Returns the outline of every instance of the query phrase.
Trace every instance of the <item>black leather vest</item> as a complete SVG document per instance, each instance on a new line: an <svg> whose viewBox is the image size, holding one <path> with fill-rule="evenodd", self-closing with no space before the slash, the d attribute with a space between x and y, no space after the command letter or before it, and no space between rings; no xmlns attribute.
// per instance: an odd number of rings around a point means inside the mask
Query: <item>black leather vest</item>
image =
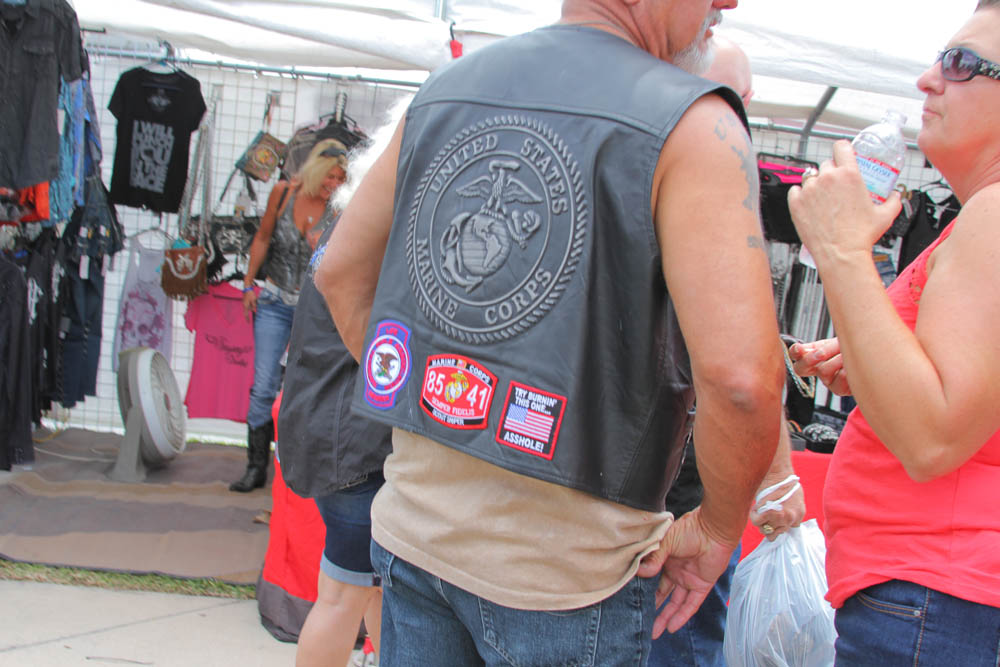
<svg viewBox="0 0 1000 667"><path fill-rule="evenodd" d="M307 272L295 310L289 341L287 365L284 373L282 398L278 419L278 455L285 484L300 496L314 498L324 496L346 487L374 472L380 472L385 458L391 450L391 431L386 426L363 418L350 411L351 397L359 367L344 344L331 318L327 305ZM319 238L317 255L323 253L334 226L330 225Z"/></svg>
<svg viewBox="0 0 1000 667"><path fill-rule="evenodd" d="M471 53L433 74L421 88L409 109L400 155L394 219L366 337L354 407L366 416L417 433L513 471L581 490L640 509L660 511L681 458L693 393L689 359L664 281L650 205L653 174L663 143L689 105L714 89L744 116L736 94L664 63L611 34L583 27L550 26Z"/></svg>

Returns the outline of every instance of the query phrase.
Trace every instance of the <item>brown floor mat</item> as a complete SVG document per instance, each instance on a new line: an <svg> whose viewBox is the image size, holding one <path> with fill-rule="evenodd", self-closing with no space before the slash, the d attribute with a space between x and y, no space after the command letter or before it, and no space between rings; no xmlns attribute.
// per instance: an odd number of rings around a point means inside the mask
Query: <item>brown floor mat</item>
<svg viewBox="0 0 1000 667"><path fill-rule="evenodd" d="M164 468L149 471L144 483L128 483L109 480L106 474L113 466L122 436L70 428L48 441L36 443L36 461L32 469L3 474L0 484L0 556L15 561L137 573L155 573L194 578L209 577L232 583L253 584L262 568L268 540L268 526L253 519L271 508L270 486L245 494L229 492L228 484L240 476L246 464L246 450L240 447L194 443Z"/></svg>

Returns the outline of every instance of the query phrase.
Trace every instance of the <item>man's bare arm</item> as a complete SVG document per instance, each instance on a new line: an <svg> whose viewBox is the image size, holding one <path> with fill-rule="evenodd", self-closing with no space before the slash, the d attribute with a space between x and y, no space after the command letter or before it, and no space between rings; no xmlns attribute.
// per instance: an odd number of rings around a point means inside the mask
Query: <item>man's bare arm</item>
<svg viewBox="0 0 1000 667"><path fill-rule="evenodd" d="M671 598L654 624L653 636L677 629L694 614L725 567L744 529L755 492L773 460L779 436L784 369L779 350L768 263L761 236L758 208L759 190L755 157L749 139L733 111L718 97L706 96L690 107L664 146L654 179L653 208L666 282L675 306L691 359L697 402L694 435L699 471L705 491L702 505L680 518L668 531L657 552L646 557L638 570L641 577L661 574L656 603Z"/></svg>
<svg viewBox="0 0 1000 667"><path fill-rule="evenodd" d="M701 514L716 538L735 545L742 534L753 495L773 459L779 431L784 376L767 257L763 247L759 217L759 186L756 160L749 138L734 112L719 97L707 96L691 107L672 134L663 151L655 212L666 282L673 298L692 363L698 404L694 435L705 496Z"/></svg>

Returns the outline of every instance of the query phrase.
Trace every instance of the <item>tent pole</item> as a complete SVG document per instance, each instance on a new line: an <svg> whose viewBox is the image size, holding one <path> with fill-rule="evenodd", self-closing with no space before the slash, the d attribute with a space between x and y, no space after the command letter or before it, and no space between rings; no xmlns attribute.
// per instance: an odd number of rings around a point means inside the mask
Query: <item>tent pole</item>
<svg viewBox="0 0 1000 667"><path fill-rule="evenodd" d="M447 20L446 16L448 12L447 7L447 0L435 0L434 16L439 19L443 20Z"/></svg>
<svg viewBox="0 0 1000 667"><path fill-rule="evenodd" d="M784 132L795 134L802 134L802 128L792 125L784 125L776 124L771 121L762 122L756 121L750 121L750 129L762 131ZM846 133L822 131L812 131L810 136L813 137L836 140L841 139L851 140L855 135ZM920 149L916 143L907 141L906 145L909 150L919 151Z"/></svg>
<svg viewBox="0 0 1000 667"><path fill-rule="evenodd" d="M168 55L161 58L165 61L177 65L198 66L261 73L268 73L298 77L324 79L331 81L362 82L413 88L419 88L420 83L359 75L343 75L319 71L302 70L295 67L275 67L232 62L201 60ZM85 50L91 55L127 59L149 59L158 55L143 51L133 51L94 46L85 46Z"/></svg>
<svg viewBox="0 0 1000 667"><path fill-rule="evenodd" d="M798 157L805 160L809 138L813 128L821 114L825 111L838 88L834 86L830 86L824 92L820 100L810 115L802 129L798 150Z"/></svg>

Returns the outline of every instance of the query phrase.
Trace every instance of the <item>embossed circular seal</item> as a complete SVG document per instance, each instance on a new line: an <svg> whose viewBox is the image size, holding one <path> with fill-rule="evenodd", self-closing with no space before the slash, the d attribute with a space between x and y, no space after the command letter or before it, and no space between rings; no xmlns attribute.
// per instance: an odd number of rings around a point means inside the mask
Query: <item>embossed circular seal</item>
<svg viewBox="0 0 1000 667"><path fill-rule="evenodd" d="M407 259L411 285L421 310L435 326L453 338L464 342L481 343L507 339L531 327L549 312L560 297L577 264L584 245L589 210L577 161L563 140L546 125L527 115L492 117L462 131L439 150L420 181L408 218Z"/></svg>

